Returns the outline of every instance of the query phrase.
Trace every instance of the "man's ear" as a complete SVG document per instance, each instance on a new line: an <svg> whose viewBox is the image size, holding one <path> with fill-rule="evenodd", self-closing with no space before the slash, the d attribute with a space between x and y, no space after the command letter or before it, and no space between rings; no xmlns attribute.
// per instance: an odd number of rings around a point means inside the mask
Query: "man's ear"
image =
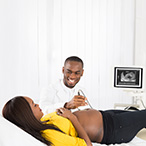
<svg viewBox="0 0 146 146"><path fill-rule="evenodd" d="M62 72L64 75L64 67L62 67Z"/></svg>
<svg viewBox="0 0 146 146"><path fill-rule="evenodd" d="M83 68L81 76L83 76L84 70Z"/></svg>

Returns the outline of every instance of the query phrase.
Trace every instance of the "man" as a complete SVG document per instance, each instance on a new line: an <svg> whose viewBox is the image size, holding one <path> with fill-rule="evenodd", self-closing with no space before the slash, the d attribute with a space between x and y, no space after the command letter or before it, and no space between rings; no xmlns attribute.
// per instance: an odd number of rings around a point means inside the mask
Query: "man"
<svg viewBox="0 0 146 146"><path fill-rule="evenodd" d="M46 88L45 88L41 91L40 100L40 105L42 109L45 114L55 111L56 109L60 107L64 107L68 109L76 109L81 106L85 106L87 105L86 98L77 92L80 90L84 90L83 88L77 85L83 75L84 71L83 67L84 67L83 61L78 57L76 56L71 56L66 59L64 63L64 67L62 69L63 77L64 78L60 80L53 84L52 84Z"/></svg>

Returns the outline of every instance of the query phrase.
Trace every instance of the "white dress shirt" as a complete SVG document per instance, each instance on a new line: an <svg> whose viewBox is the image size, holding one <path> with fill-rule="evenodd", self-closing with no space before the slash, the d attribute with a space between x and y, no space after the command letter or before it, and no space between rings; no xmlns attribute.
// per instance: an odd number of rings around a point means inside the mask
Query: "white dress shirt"
<svg viewBox="0 0 146 146"><path fill-rule="evenodd" d="M57 82L50 85L49 86L42 89L40 95L40 100L39 104L44 114L49 114L47 113L53 112L58 108L63 107L65 103L70 101L75 95L78 95L78 90L81 89L85 94L85 90L84 88L77 85L73 88L69 88L65 86L62 79L58 80ZM88 106L84 106L84 108L89 108ZM83 107L82 108L83 110Z"/></svg>

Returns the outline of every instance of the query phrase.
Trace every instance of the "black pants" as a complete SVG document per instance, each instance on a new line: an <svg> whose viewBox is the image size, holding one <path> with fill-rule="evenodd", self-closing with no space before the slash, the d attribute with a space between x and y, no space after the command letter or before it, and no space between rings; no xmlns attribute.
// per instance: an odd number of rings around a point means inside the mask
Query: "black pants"
<svg viewBox="0 0 146 146"><path fill-rule="evenodd" d="M101 143L104 144L115 144L126 143L132 140L141 129L146 127L146 110L134 111L115 110L114 110L109 110L101 112L103 116L104 128L104 134L103 139ZM108 118L105 117L109 116L108 117ZM109 117L110 115L110 119Z"/></svg>

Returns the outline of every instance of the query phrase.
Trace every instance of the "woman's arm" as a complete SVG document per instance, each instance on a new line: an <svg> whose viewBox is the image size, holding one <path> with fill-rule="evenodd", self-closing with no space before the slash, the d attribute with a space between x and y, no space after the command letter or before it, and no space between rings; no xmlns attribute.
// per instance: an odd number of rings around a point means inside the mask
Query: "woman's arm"
<svg viewBox="0 0 146 146"><path fill-rule="evenodd" d="M57 109L57 114L64 117L69 119L71 121L75 128L80 138L84 139L87 145L88 146L92 146L92 144L86 132L83 128L81 124L79 122L77 118L74 114L71 113L71 111L64 108L59 108L61 109Z"/></svg>

